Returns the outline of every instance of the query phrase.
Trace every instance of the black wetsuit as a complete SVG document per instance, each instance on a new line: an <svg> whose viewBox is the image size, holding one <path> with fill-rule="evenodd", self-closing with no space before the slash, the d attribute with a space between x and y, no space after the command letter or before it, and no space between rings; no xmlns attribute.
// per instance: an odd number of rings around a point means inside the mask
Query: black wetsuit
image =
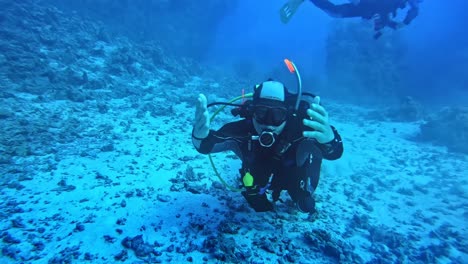
<svg viewBox="0 0 468 264"><path fill-rule="evenodd" d="M403 23L407 25L419 14L419 0L362 0L357 4L349 3L336 5L327 0L310 0L312 3L332 16L348 18L351 17L361 17L365 19L370 19L375 18L375 25L374 30L376 31L375 38L381 37L381 30L387 26L393 29L397 28L398 23L391 18L396 17L396 13L398 9L405 9L408 3L409 8L405 17Z"/></svg>
<svg viewBox="0 0 468 264"><path fill-rule="evenodd" d="M248 171L254 177L254 186L245 190L243 194L251 206L258 212L271 210L272 206L266 197L264 190L268 189L273 190L273 201L278 200L281 190L287 190L294 202L298 201L306 196L310 196L317 186L319 179L322 158L329 160L338 159L344 153L340 135L332 126L335 137L329 144L320 144L314 139L305 138L301 135L303 130L310 130L302 124L302 117L295 117L291 115L288 120L284 129L271 147L262 147L257 140L252 140L252 135L257 135L251 119L244 119L226 124L217 131L210 130L209 136L202 141L200 146L197 150L201 153L205 154L231 150L242 160L241 177ZM305 186L306 182L310 186Z"/></svg>

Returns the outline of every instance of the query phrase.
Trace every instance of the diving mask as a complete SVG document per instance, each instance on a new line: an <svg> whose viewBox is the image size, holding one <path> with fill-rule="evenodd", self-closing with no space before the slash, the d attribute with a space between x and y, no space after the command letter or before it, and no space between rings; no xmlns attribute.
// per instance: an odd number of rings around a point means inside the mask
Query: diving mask
<svg viewBox="0 0 468 264"><path fill-rule="evenodd" d="M280 125L286 120L288 112L286 108L284 107L274 107L263 105L256 105L254 108L254 117L257 122L262 125L273 126L278 126Z"/></svg>

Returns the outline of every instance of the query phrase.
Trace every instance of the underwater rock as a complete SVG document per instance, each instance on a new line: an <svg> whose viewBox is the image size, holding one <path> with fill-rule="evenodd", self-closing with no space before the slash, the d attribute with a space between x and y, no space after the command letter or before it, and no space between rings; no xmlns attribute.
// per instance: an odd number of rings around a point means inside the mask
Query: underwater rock
<svg viewBox="0 0 468 264"><path fill-rule="evenodd" d="M33 243L34 249L36 251L41 251L45 249L45 244L43 242L39 241Z"/></svg>
<svg viewBox="0 0 468 264"><path fill-rule="evenodd" d="M225 188L225 186L221 183L217 181L215 181L214 183L213 181L211 188L212 186L212 189L224 190Z"/></svg>
<svg viewBox="0 0 468 264"><path fill-rule="evenodd" d="M87 95L85 91L77 88L71 88L71 87L67 89L65 94L66 98L67 99L73 102L79 102L81 103L87 100Z"/></svg>
<svg viewBox="0 0 468 264"><path fill-rule="evenodd" d="M75 87L77 87L83 85L88 82L88 76L86 71L80 72L71 68L67 68L64 72L63 74L65 74L65 82Z"/></svg>
<svg viewBox="0 0 468 264"><path fill-rule="evenodd" d="M105 145L100 148L101 151L104 152L109 152L114 151L115 147L114 149L114 145L113 143L109 143Z"/></svg>
<svg viewBox="0 0 468 264"><path fill-rule="evenodd" d="M68 185L65 180L66 179L63 179L56 185L60 186L51 190L54 191L61 193L59 192L69 192L74 190L77 188L73 185Z"/></svg>
<svg viewBox="0 0 468 264"><path fill-rule="evenodd" d="M85 230L85 226L81 223L77 223L74 230L80 232Z"/></svg>
<svg viewBox="0 0 468 264"><path fill-rule="evenodd" d="M67 247L61 251L55 256L50 259L49 259L48 263L51 264L74 263L73 262L78 259L81 254L80 251L80 246L76 245L78 246L68 247Z"/></svg>
<svg viewBox="0 0 468 264"><path fill-rule="evenodd" d="M7 92L3 91L0 91L0 98L6 99L11 98L15 98L16 96L12 93Z"/></svg>
<svg viewBox="0 0 468 264"><path fill-rule="evenodd" d="M97 105L98 110L100 114L104 114L108 112L109 110L109 106L103 102L98 102Z"/></svg>
<svg viewBox="0 0 468 264"><path fill-rule="evenodd" d="M289 262L292 263L299 263L302 256L301 255L298 251L290 251L284 255L284 259Z"/></svg>
<svg viewBox="0 0 468 264"><path fill-rule="evenodd" d="M218 227L219 232L227 234L238 234L239 231L241 227L240 224L226 219L219 224Z"/></svg>
<svg viewBox="0 0 468 264"><path fill-rule="evenodd" d="M125 225L126 223L126 218L119 218L118 220L117 218L116 224L119 225Z"/></svg>
<svg viewBox="0 0 468 264"><path fill-rule="evenodd" d="M126 250L122 250L121 252L114 256L114 259L119 261L123 261L123 262L127 260L128 258L128 251Z"/></svg>
<svg viewBox="0 0 468 264"><path fill-rule="evenodd" d="M2 255L6 256L14 260L18 260L19 258L18 256L21 252L22 251L18 248L14 246L4 246L2 249Z"/></svg>
<svg viewBox="0 0 468 264"><path fill-rule="evenodd" d="M364 229L368 229L370 225L369 224L369 218L367 215L363 214L362 215L354 214L350 224L350 228L353 229L357 228Z"/></svg>
<svg viewBox="0 0 468 264"><path fill-rule="evenodd" d="M311 246L313 250L322 252L326 255L338 261L348 262L352 259L357 259L360 257L354 254L350 248L350 246L341 240L333 238L331 234L324 230L320 229L315 229L311 231L308 231L303 234L305 242L310 246Z"/></svg>
<svg viewBox="0 0 468 264"><path fill-rule="evenodd" d="M400 111L396 111L392 112L396 114L394 118L398 121L415 121L420 120L423 116L423 110L422 105L413 98L410 96L406 96L402 101L398 109Z"/></svg>
<svg viewBox="0 0 468 264"><path fill-rule="evenodd" d="M398 251L399 247L403 247L408 243L408 239L403 236L403 235L396 232L384 226L372 226L367 230L369 231L370 241L372 241L372 243L381 243L385 245L389 248L394 251Z"/></svg>
<svg viewBox="0 0 468 264"><path fill-rule="evenodd" d="M235 238L230 237L228 238L220 235L216 239L218 244L212 249L213 255L216 259L225 262L229 263L233 263L238 262L236 258L236 253L235 255L237 245L234 239Z"/></svg>
<svg viewBox="0 0 468 264"><path fill-rule="evenodd" d="M5 119L9 118L14 117L14 113L11 111L7 109L1 108L0 109L0 119Z"/></svg>
<svg viewBox="0 0 468 264"><path fill-rule="evenodd" d="M200 180L196 177L196 175L192 166L188 165L186 166L185 175L185 179L187 179L189 181L196 181L196 182Z"/></svg>
<svg viewBox="0 0 468 264"><path fill-rule="evenodd" d="M368 116L369 118L374 119L381 121L411 122L421 120L424 116L424 110L422 105L409 95L400 100L400 103L393 107L390 107L382 111L381 109L374 111L370 112Z"/></svg>
<svg viewBox="0 0 468 264"><path fill-rule="evenodd" d="M11 189L13 189L20 190L25 188L25 186L17 182L12 182L8 184L7 187Z"/></svg>
<svg viewBox="0 0 468 264"><path fill-rule="evenodd" d="M190 242L186 243L182 243L177 246L176 245L175 252L180 253L185 255L194 251L197 250L197 246L193 243Z"/></svg>
<svg viewBox="0 0 468 264"><path fill-rule="evenodd" d="M193 182L187 182L189 183L184 183L184 188L185 190L194 194L209 193L208 188L207 190L206 184L204 184Z"/></svg>
<svg viewBox="0 0 468 264"><path fill-rule="evenodd" d="M8 244L17 244L21 243L21 240L18 239L13 237L12 235L7 232L3 235L2 241Z"/></svg>
<svg viewBox="0 0 468 264"><path fill-rule="evenodd" d="M323 249L324 254L331 257L335 259L340 259L341 254L341 250L340 249L337 245L333 244L329 243L331 244L326 244Z"/></svg>
<svg viewBox="0 0 468 264"><path fill-rule="evenodd" d="M331 242L331 235L324 230L316 229L314 230L305 232L304 235L305 242L311 246L316 248L323 244L325 244Z"/></svg>
<svg viewBox="0 0 468 264"><path fill-rule="evenodd" d="M253 244L259 248L269 253L275 253L277 248L276 242L275 244L276 238L274 237L269 237L263 236L265 237L259 237L255 239L254 238Z"/></svg>
<svg viewBox="0 0 468 264"><path fill-rule="evenodd" d="M95 259L96 257L92 254L88 252L84 254L84 259L89 261Z"/></svg>
<svg viewBox="0 0 468 264"><path fill-rule="evenodd" d="M124 238L122 242L121 243L125 248L133 250L136 256L144 258L145 257L150 257L155 251L152 245L148 244L149 243L144 242L143 237L142 235L139 235L132 238L128 237Z"/></svg>
<svg viewBox="0 0 468 264"><path fill-rule="evenodd" d="M18 217L15 219L11 220L12 224L12 227L17 228L23 228L27 226L23 223L23 222L22 218Z"/></svg>
<svg viewBox="0 0 468 264"><path fill-rule="evenodd" d="M0 158L0 165L12 165L13 163L12 159L10 158L12 157L8 157L2 156Z"/></svg>
<svg viewBox="0 0 468 264"><path fill-rule="evenodd" d="M420 134L418 138L424 141L429 141L437 145L447 146L448 150L468 154L468 107L447 107L432 115L430 115L424 124L420 125Z"/></svg>
<svg viewBox="0 0 468 264"><path fill-rule="evenodd" d="M171 196L167 195L159 194L157 196L157 200L161 202L166 202L164 203L171 201Z"/></svg>
<svg viewBox="0 0 468 264"><path fill-rule="evenodd" d="M103 237L106 242L109 243L115 243L116 240L117 242L117 238L107 235L104 235Z"/></svg>
<svg viewBox="0 0 468 264"><path fill-rule="evenodd" d="M326 48L327 55L326 62L326 67L328 83L328 87L331 95L338 95L348 101L371 103L376 103L388 102L390 98L395 98L402 86L402 80L401 67L404 66L404 54L405 50L403 41L396 34L383 36L379 41L370 41L369 36L372 32L371 28L358 22L354 23L348 21L336 20L331 29L327 39Z"/></svg>

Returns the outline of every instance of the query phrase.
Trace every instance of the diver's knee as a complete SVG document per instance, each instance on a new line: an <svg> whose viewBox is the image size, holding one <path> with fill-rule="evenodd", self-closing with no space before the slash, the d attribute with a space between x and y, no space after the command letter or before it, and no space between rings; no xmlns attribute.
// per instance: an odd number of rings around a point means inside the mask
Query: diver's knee
<svg viewBox="0 0 468 264"><path fill-rule="evenodd" d="M306 213L314 213L315 211L315 199L311 196L310 192L309 194L305 195L297 200L297 206L300 211Z"/></svg>

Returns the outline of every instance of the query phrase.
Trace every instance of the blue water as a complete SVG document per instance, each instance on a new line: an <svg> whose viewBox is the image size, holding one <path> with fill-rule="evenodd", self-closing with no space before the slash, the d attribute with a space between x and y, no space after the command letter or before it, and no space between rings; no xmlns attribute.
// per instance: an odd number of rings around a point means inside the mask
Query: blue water
<svg viewBox="0 0 468 264"><path fill-rule="evenodd" d="M245 58L254 61L263 67L267 65L275 65L285 57L289 57L295 60L302 67L304 72L310 72L320 75L325 73L325 65L326 55L325 44L331 21L336 21L310 3L305 3L286 26L278 20L278 10L283 6L283 1L273 1L261 0L254 3L246 2L241 2L234 12L224 19L219 26L217 37L217 41L209 58L221 64L234 58ZM430 103L440 103L439 98L458 105L467 105L468 100L466 96L468 89L466 85L468 81L465 72L467 60L466 50L468 45L468 37L466 33L467 22L465 16L468 5L465 1L459 0L447 2L426 0L421 5L419 16L406 28L400 31L405 40L406 51L403 58L408 65L407 72L410 77L405 84L405 90L410 94ZM356 21L361 19L348 19L348 21Z"/></svg>

